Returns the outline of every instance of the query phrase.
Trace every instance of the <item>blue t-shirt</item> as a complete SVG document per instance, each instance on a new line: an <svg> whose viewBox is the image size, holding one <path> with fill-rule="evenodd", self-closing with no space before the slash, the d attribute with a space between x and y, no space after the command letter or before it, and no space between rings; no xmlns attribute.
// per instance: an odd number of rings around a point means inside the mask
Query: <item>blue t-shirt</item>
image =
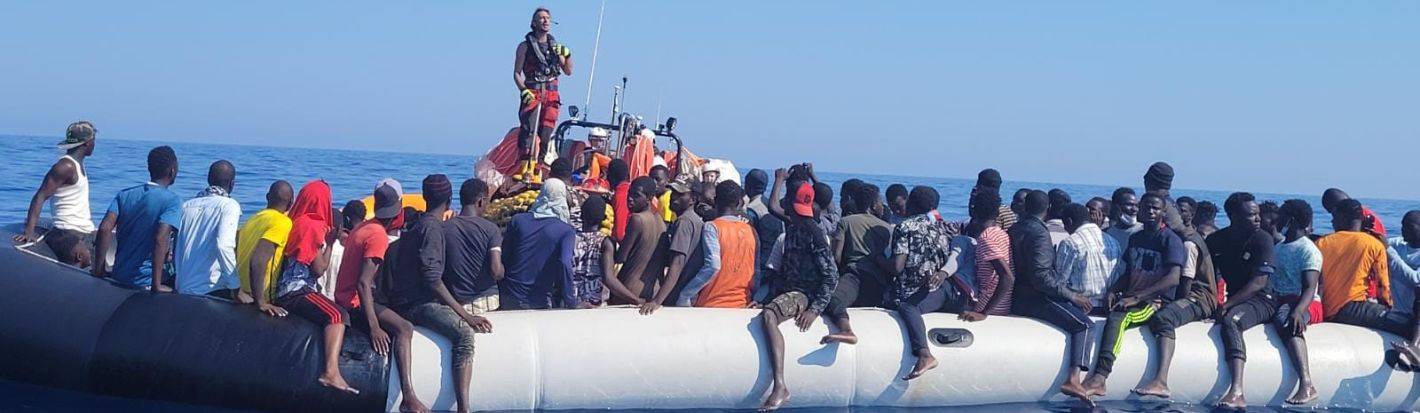
<svg viewBox="0 0 1420 413"><path fill-rule="evenodd" d="M117 214L116 239L117 243L115 260L109 277L123 285L136 288L149 288L152 283L152 258L155 241L155 232L158 224L170 225L175 232L181 228L182 200L178 195L166 188L150 182L146 184L128 188L120 191L109 205L107 214Z"/></svg>

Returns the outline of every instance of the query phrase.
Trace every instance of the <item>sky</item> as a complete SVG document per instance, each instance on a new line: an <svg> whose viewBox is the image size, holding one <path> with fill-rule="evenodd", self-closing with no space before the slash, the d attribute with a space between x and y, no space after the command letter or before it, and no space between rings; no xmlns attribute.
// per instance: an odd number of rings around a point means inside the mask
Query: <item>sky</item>
<svg viewBox="0 0 1420 413"><path fill-rule="evenodd" d="M1055 2L641 1L607 0L590 110L592 120L608 120L613 85L629 76L626 108L647 118L677 116L679 134L701 155L757 166L813 161L819 170L913 176L972 177L983 167L997 167L1008 180L1135 186L1150 162L1168 160L1178 171L1175 187L1311 194L1336 185L1356 196L1416 199L1413 169L1420 140L1420 1L1329 2ZM536 5L552 8L557 39L572 48L576 71L562 82L564 105L584 106L597 28L599 1L202 1L0 1L0 134L59 136L70 121L87 118L97 124L103 138L403 151L480 155L515 124L516 91L510 75L514 50Z"/></svg>

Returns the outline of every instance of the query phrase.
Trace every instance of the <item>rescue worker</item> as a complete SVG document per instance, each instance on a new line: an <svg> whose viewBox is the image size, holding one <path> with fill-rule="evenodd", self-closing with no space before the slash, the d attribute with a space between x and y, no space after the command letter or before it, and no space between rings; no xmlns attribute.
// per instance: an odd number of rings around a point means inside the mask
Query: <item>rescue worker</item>
<svg viewBox="0 0 1420 413"><path fill-rule="evenodd" d="M520 171L512 178L529 183L540 183L537 168L537 161L555 129L560 107L560 99L558 89L558 77L564 74L571 75L573 64L570 51L565 45L559 44L550 33L552 22L550 12L547 8L536 8L530 26L531 30L519 44L516 50L513 80L522 95L518 115L521 129L519 133ZM534 132L540 140L538 145L534 145Z"/></svg>

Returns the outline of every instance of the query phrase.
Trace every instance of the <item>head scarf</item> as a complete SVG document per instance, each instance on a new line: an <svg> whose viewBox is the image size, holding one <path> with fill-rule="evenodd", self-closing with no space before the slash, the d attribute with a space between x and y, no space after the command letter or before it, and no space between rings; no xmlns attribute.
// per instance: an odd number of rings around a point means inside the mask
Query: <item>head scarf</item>
<svg viewBox="0 0 1420 413"><path fill-rule="evenodd" d="M570 213L568 203L569 196L567 186L559 179L548 179L544 184L536 200L530 209L534 217L539 219L546 218L556 218L570 225Z"/></svg>
<svg viewBox="0 0 1420 413"><path fill-rule="evenodd" d="M292 219L292 227L285 249L285 256L296 260L304 264L311 264L325 242L326 236L334 224L331 206L331 190L325 181L318 179L307 183L300 191L288 212L288 216Z"/></svg>

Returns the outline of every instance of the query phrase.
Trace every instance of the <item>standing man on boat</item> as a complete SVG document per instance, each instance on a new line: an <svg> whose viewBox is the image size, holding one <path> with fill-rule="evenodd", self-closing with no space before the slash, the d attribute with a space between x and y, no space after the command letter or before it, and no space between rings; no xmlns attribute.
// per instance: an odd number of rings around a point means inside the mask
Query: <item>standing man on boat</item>
<svg viewBox="0 0 1420 413"><path fill-rule="evenodd" d="M546 148L557 122L560 106L560 97L558 89L558 76L572 74L573 64L570 49L556 41L549 31L553 23L549 9L540 7L534 12L530 26L531 30L517 46L513 75L514 82L520 92L521 99L518 114L520 124L519 143L521 171L513 179L531 182L539 182L536 167L540 153ZM534 153L533 134L540 138L539 150Z"/></svg>
<svg viewBox="0 0 1420 413"><path fill-rule="evenodd" d="M178 163L174 150L168 146L159 146L149 152L147 162L150 180L144 184L130 187L119 192L112 201L100 226L98 241L98 256L103 256L116 237L118 242L112 272L107 272L104 265L94 265L92 272L95 277L107 277L128 288L149 289L153 292L172 292L171 288L164 283L168 270L168 258L173 236L180 227L182 215L182 199L167 188L174 183L178 170Z"/></svg>
<svg viewBox="0 0 1420 413"><path fill-rule="evenodd" d="M83 163L86 158L93 153L97 130L89 121L77 121L68 126L65 139L56 145L67 153L52 165L46 174L40 187L31 200L22 233L14 237L14 242L22 244L34 242L41 238L34 232L44 202L51 201L52 227L43 237L56 258L61 262L82 267L90 260L95 228L90 212L88 175Z"/></svg>

